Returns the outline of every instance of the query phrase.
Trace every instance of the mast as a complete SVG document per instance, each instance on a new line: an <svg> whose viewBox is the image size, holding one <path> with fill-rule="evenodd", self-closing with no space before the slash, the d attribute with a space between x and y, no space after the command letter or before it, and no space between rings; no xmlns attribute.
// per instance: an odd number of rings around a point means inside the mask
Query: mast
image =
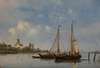
<svg viewBox="0 0 100 68"><path fill-rule="evenodd" d="M71 55L75 55L76 53L79 54L79 47L76 45L77 41L74 35L74 30L73 26L73 22L72 20L71 29L71 38L70 42L71 46L70 45L71 50L70 48L71 53L70 51Z"/></svg>
<svg viewBox="0 0 100 68"><path fill-rule="evenodd" d="M74 38L73 37L74 33L73 28L73 22L72 20L71 29L71 38L70 42L71 46L71 54L73 54L74 50L74 45L73 44Z"/></svg>
<svg viewBox="0 0 100 68"><path fill-rule="evenodd" d="M57 36L57 53L61 52L60 51L60 29L61 25L58 25Z"/></svg>
<svg viewBox="0 0 100 68"><path fill-rule="evenodd" d="M51 52L56 51L58 54L60 51L60 29L61 25L58 25L57 29L56 38L54 40L53 45L50 49L49 51ZM55 47L56 47L56 48L55 49Z"/></svg>

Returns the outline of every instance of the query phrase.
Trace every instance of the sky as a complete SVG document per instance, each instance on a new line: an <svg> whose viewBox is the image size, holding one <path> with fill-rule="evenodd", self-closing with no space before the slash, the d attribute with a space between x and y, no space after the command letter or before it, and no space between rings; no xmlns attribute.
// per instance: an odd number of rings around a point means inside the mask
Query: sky
<svg viewBox="0 0 100 68"><path fill-rule="evenodd" d="M70 37L70 26L72 22L73 19L74 21L74 33L76 38L77 38L80 49L84 51L93 50L99 50L100 46L100 8L100 0L0 0L0 40L1 42L4 41L7 43L14 45L14 42L15 44L17 38L20 38L22 43L27 46L29 42L31 42L35 44L35 47L38 47L42 49L48 49L52 46L54 39L56 35L57 27L58 24L62 25L61 30L60 28L61 41L61 45L63 45L67 48L69 46L69 42L68 41Z"/></svg>

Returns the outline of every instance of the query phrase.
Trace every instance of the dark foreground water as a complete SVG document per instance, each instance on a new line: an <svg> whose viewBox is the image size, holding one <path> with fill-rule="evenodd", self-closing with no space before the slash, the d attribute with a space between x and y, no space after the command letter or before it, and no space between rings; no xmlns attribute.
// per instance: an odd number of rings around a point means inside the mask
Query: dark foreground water
<svg viewBox="0 0 100 68"><path fill-rule="evenodd" d="M46 60L34 59L32 58L32 54L18 54L12 55L8 54L10 55L0 55L0 68L100 68L100 63L98 61L94 63L91 61L92 62L84 61L83 61L79 63L69 63L67 62L55 63L54 60Z"/></svg>

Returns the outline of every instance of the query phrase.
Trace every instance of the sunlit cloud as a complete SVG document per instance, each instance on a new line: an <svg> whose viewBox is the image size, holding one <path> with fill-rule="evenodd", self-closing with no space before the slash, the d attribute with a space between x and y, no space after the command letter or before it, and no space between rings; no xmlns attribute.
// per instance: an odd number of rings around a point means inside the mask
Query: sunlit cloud
<svg viewBox="0 0 100 68"><path fill-rule="evenodd" d="M10 32L12 35L16 35L16 29L15 28L11 28L7 31Z"/></svg>
<svg viewBox="0 0 100 68"><path fill-rule="evenodd" d="M29 23L24 21L19 21L17 24L16 29L19 31L23 32L28 30L29 28L30 30L30 26L31 27Z"/></svg>
<svg viewBox="0 0 100 68"><path fill-rule="evenodd" d="M41 33L42 27L41 26L39 27L38 28L39 24L38 26L36 25L32 27L29 29L29 30L27 35L31 37L33 36L37 36Z"/></svg>
<svg viewBox="0 0 100 68"><path fill-rule="evenodd" d="M42 35L43 33L43 35L51 33L51 29L52 30L50 26L46 25L34 24L29 23L31 22L23 21L19 21L16 26L9 28L8 32L13 36L16 36L23 35L23 34L27 37L32 38L33 37L37 38L41 35L40 34Z"/></svg>

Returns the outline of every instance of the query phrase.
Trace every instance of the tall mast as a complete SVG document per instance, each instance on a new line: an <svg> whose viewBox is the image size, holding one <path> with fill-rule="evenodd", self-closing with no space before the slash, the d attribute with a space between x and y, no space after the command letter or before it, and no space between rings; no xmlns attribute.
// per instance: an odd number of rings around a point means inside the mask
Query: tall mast
<svg viewBox="0 0 100 68"><path fill-rule="evenodd" d="M73 40L74 42L73 35L74 31L73 30L73 22L72 20L71 29L71 42L70 40L71 47L71 52L73 55L74 49Z"/></svg>
<svg viewBox="0 0 100 68"><path fill-rule="evenodd" d="M55 52L55 49L58 54L60 51L60 29L61 25L58 25L57 30L56 38L54 40L53 45L50 49L49 51L52 52L54 50ZM56 45L57 48L56 49L54 48Z"/></svg>
<svg viewBox="0 0 100 68"><path fill-rule="evenodd" d="M58 25L57 36L57 53L61 52L60 51L60 29L61 25Z"/></svg>

